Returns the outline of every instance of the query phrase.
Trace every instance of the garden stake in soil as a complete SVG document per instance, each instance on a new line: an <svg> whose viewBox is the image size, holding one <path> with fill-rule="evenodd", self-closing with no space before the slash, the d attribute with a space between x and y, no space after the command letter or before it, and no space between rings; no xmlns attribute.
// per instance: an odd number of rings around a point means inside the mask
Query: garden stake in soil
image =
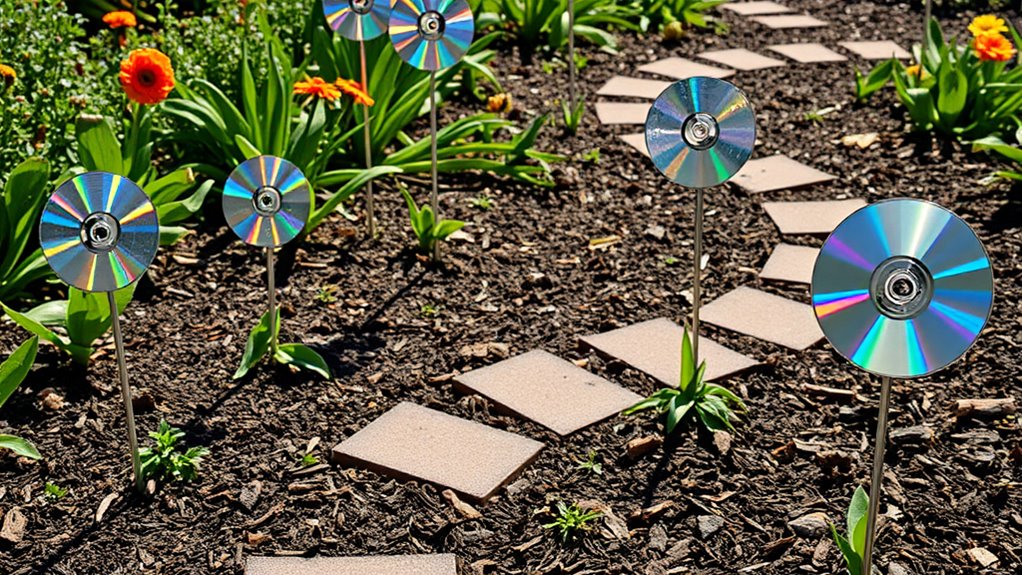
<svg viewBox="0 0 1022 575"><path fill-rule="evenodd" d="M54 192L42 214L39 230L40 242L45 258L59 278L74 288L90 293L106 292L111 326L115 342L121 391L124 406L133 473L136 487L140 492L144 489L132 403L116 292L128 287L144 274L155 257L159 244L159 226L156 210L147 195L133 182L118 175L104 172L88 172L65 182Z"/></svg>
<svg viewBox="0 0 1022 575"><path fill-rule="evenodd" d="M989 318L993 302L993 279L990 263L981 241L963 220L936 204L915 199L895 199L877 202L848 216L823 244L814 267L811 285L813 308L823 333L838 353L863 370L881 376L882 382L865 538L861 560L863 574L871 573L879 500L881 493L891 385L891 378L917 378L940 371L964 355L975 342Z"/></svg>
<svg viewBox="0 0 1022 575"><path fill-rule="evenodd" d="M417 68L430 71L430 91L431 183L430 204L434 219L434 226L440 223L438 200L437 118L436 105L436 72L452 65L463 57L471 43L474 32L473 13L465 0L410 0L395 5L392 10L389 23L389 31L393 45L401 58L409 64ZM440 242L433 244L433 262L440 262Z"/></svg>
<svg viewBox="0 0 1022 575"><path fill-rule="evenodd" d="M567 13L568 11L568 54L569 76L569 91L570 109L573 114L576 109L577 103L576 69L575 56L575 44L574 23L575 19L574 8L574 0L568 0Z"/></svg>
<svg viewBox="0 0 1022 575"><path fill-rule="evenodd" d="M660 94L649 111L645 125L645 140L649 154L656 168L671 181L696 190L692 320L694 361L698 366L699 316L701 304L701 265L703 242L704 189L722 184L732 178L750 158L755 144L755 115L744 93L726 81L704 77L693 77L672 84Z"/></svg>

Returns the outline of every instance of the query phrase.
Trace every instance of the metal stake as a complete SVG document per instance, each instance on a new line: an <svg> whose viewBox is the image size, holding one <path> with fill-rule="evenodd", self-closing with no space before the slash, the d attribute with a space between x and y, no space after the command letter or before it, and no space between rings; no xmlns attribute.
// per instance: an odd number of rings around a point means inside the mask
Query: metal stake
<svg viewBox="0 0 1022 575"><path fill-rule="evenodd" d="M699 317L701 302L701 267L703 235L703 188L697 188L696 193L695 228L695 235L693 281L693 300L692 318L693 334L692 341L695 366L699 366L699 354L698 356L700 321Z"/></svg>
<svg viewBox="0 0 1022 575"><path fill-rule="evenodd" d="M431 140L431 187L430 203L434 217L434 227L439 223L440 219L438 201L437 133L436 89L435 88L436 72L431 70L430 79L430 118ZM440 262L440 241L434 242L434 250L432 256L434 262Z"/></svg>
<svg viewBox="0 0 1022 575"><path fill-rule="evenodd" d="M273 247L266 247L268 287L270 331L271 335L270 343L271 355L275 358L278 346L277 321L277 308L275 284L275 256Z"/></svg>
<svg viewBox="0 0 1022 575"><path fill-rule="evenodd" d="M141 471L141 465L131 394L119 317L119 312L115 297L115 292L110 291L108 295L109 306L111 315L111 322L115 343L123 402L126 416L129 444L131 453L133 473L137 491L144 492L144 486Z"/></svg>
<svg viewBox="0 0 1022 575"><path fill-rule="evenodd" d="M364 139L366 162L366 169L371 169L373 165L371 145L371 138L369 104L363 103L364 119ZM369 233L371 237L375 237L377 233L376 223L374 209L373 186L371 178L366 184L366 203ZM366 55L364 40L359 40L360 51L362 89L368 94Z"/></svg>
<svg viewBox="0 0 1022 575"><path fill-rule="evenodd" d="M875 537L876 523L881 491L885 452L889 404L891 387L891 378L884 376L882 380L881 398L877 424L874 459L870 490L866 537L863 556L863 575L871 575L872 559Z"/></svg>
<svg viewBox="0 0 1022 575"><path fill-rule="evenodd" d="M574 19L575 21L574 9L574 0L568 0L568 22L569 34L568 38L569 58L569 88L571 112L574 115L577 105L575 50Z"/></svg>
<svg viewBox="0 0 1022 575"><path fill-rule="evenodd" d="M921 80L923 71L925 68L926 57L929 46L929 34L928 34L930 22L932 15L932 0L926 0L922 43L920 53L920 72L919 77Z"/></svg>

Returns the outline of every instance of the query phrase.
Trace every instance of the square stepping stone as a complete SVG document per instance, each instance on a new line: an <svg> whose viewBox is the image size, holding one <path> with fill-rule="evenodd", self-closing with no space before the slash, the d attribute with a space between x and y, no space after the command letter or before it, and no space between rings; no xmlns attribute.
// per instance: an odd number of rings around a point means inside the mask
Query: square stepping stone
<svg viewBox="0 0 1022 575"><path fill-rule="evenodd" d="M647 103L598 102L596 104L596 110L599 121L603 124L645 124L651 104Z"/></svg>
<svg viewBox="0 0 1022 575"><path fill-rule="evenodd" d="M734 75L736 71L699 63L685 58L671 57L640 66L639 71L650 73L677 79L685 79L697 76L702 76L716 78L726 78Z"/></svg>
<svg viewBox="0 0 1022 575"><path fill-rule="evenodd" d="M848 59L844 56L834 51L819 43L810 43L795 43L769 46L768 49L783 55L800 63L817 63L842 62Z"/></svg>
<svg viewBox="0 0 1022 575"><path fill-rule="evenodd" d="M701 318L708 323L800 351L812 346L824 337L811 306L748 287L739 287L705 306L701 311Z"/></svg>
<svg viewBox="0 0 1022 575"><path fill-rule="evenodd" d="M639 133L637 134L628 134L619 136L621 140L634 148L645 156L650 157L647 147L644 133Z"/></svg>
<svg viewBox="0 0 1022 575"><path fill-rule="evenodd" d="M759 275L763 279L807 284L811 283L813 269L819 252L818 248L786 244L782 243L776 247L768 259Z"/></svg>
<svg viewBox="0 0 1022 575"><path fill-rule="evenodd" d="M484 502L515 477L538 456L544 445L533 440L407 402L402 402L333 449L333 460L341 465L362 467L381 474L399 479L429 482L444 488L449 488L471 501Z"/></svg>
<svg viewBox="0 0 1022 575"><path fill-rule="evenodd" d="M659 380L664 386L679 387L681 355L681 345L684 329L679 325L665 318L657 318L600 334L582 337L580 341L605 356L616 359ZM720 379L755 366L758 362L704 337L699 337L699 362L706 360L707 368L705 377L707 381Z"/></svg>
<svg viewBox="0 0 1022 575"><path fill-rule="evenodd" d="M700 53L699 57L719 63L739 70L748 71L768 68L782 66L786 65L784 61L759 54L746 49L728 49L724 50L709 51Z"/></svg>
<svg viewBox="0 0 1022 575"><path fill-rule="evenodd" d="M252 557L247 560L245 575L457 575L456 558L454 554L432 554L426 555L374 556L344 557L316 557L312 558L290 557Z"/></svg>
<svg viewBox="0 0 1022 575"><path fill-rule="evenodd" d="M670 82L619 76L614 76L605 84L597 91L597 95L644 98L654 100L668 87L670 86Z"/></svg>
<svg viewBox="0 0 1022 575"><path fill-rule="evenodd" d="M569 362L542 350L535 350L480 369L473 370L454 378L455 385L461 392L481 394L506 410L544 426L563 436L613 416L641 400L640 396Z"/></svg>
<svg viewBox="0 0 1022 575"><path fill-rule="evenodd" d="M795 188L832 181L836 177L801 163L784 155L778 154L773 156L748 161L731 181L749 193L760 193Z"/></svg>
<svg viewBox="0 0 1022 575"><path fill-rule="evenodd" d="M731 11L743 16L750 16L791 12L790 8L772 1L751 1L747 2L729 2L722 5L721 8Z"/></svg>
<svg viewBox="0 0 1022 575"><path fill-rule="evenodd" d="M854 41L840 42L839 44L846 49L867 60L884 60L892 58L905 59L911 58L911 54L893 41L886 40L882 41Z"/></svg>
<svg viewBox="0 0 1022 575"><path fill-rule="evenodd" d="M774 16L759 16L751 18L754 21L772 29L782 29L805 28L821 27L828 26L828 23L811 16L805 15L778 15Z"/></svg>
<svg viewBox="0 0 1022 575"><path fill-rule="evenodd" d="M803 234L818 235L825 235L831 233L845 218L858 209L866 205L865 201L861 199L848 199L850 200L822 201L765 202L761 205L778 227L781 233L787 235Z"/></svg>

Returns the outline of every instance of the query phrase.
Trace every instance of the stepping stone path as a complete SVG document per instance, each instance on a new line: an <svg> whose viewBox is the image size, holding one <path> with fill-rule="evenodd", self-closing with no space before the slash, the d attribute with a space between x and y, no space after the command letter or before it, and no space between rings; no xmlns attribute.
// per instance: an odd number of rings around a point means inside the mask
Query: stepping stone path
<svg viewBox="0 0 1022 575"><path fill-rule="evenodd" d="M783 29L804 28L823 27L828 26L828 23L808 15L777 15L773 16L757 16L750 19L769 28L774 29Z"/></svg>
<svg viewBox="0 0 1022 575"><path fill-rule="evenodd" d="M824 337L811 306L748 287L739 287L703 307L701 314L702 321L796 350L801 351L815 344Z"/></svg>
<svg viewBox="0 0 1022 575"><path fill-rule="evenodd" d="M684 331L682 327L665 318L658 318L600 334L582 337L580 341L603 355L620 361L659 380L664 385L674 387L679 386L681 356L681 344ZM699 338L699 361L706 360L707 368L705 376L706 381L719 379L755 366L758 362L704 337Z"/></svg>
<svg viewBox="0 0 1022 575"><path fill-rule="evenodd" d="M627 134L619 136L621 140L631 146L645 156L649 158L649 153L647 147L644 133L640 133L636 134Z"/></svg>
<svg viewBox="0 0 1022 575"><path fill-rule="evenodd" d="M608 102L596 102L596 109L597 115L602 124L645 124L648 113L651 107L651 103L630 103Z"/></svg>
<svg viewBox="0 0 1022 575"><path fill-rule="evenodd" d="M748 161L732 180L737 186L750 193L758 193L789 189L832 181L835 177L799 162L786 156L778 154L773 156Z"/></svg>
<svg viewBox="0 0 1022 575"><path fill-rule="evenodd" d="M672 83L664 81L633 78L618 76L614 76L596 93L599 95L605 95L642 98L654 100Z"/></svg>
<svg viewBox="0 0 1022 575"><path fill-rule="evenodd" d="M911 58L911 54L897 44L891 41L858 41L854 42L839 42L841 46L867 60L886 60L894 57L900 59L907 59Z"/></svg>
<svg viewBox="0 0 1022 575"><path fill-rule="evenodd" d="M438 554L434 555L412 555L361 557L319 557L311 558L289 557L250 557L247 562L245 575L457 575L456 556L451 554Z"/></svg>
<svg viewBox="0 0 1022 575"><path fill-rule="evenodd" d="M811 283L812 274L819 252L818 248L786 244L782 243L776 246L759 275L761 279L807 284Z"/></svg>
<svg viewBox="0 0 1022 575"><path fill-rule="evenodd" d="M697 76L702 76L716 78L726 78L734 75L736 71L703 64L679 57L671 57L647 64L638 68L639 71L677 79L685 79Z"/></svg>
<svg viewBox="0 0 1022 575"><path fill-rule="evenodd" d="M846 57L834 51L819 43L794 43L790 44L785 44L768 46L768 49L787 57L800 63L822 63L839 62L848 61Z"/></svg>
<svg viewBox="0 0 1022 575"><path fill-rule="evenodd" d="M333 448L333 461L342 465L363 467L375 472L400 479L428 482L450 489L475 502L485 502L536 458L544 446L540 442L403 401L355 434Z"/></svg>
<svg viewBox="0 0 1022 575"><path fill-rule="evenodd" d="M765 202L761 205L778 227L781 233L787 235L803 234L812 235L825 235L831 233L841 221L858 209L866 205L865 201L861 199L850 199L834 201L809 201Z"/></svg>
<svg viewBox="0 0 1022 575"><path fill-rule="evenodd" d="M749 71L782 66L786 65L784 61L761 55L745 49L729 49L703 52L699 54L699 57L743 71Z"/></svg>
<svg viewBox="0 0 1022 575"><path fill-rule="evenodd" d="M751 1L747 2L729 2L721 6L722 9L729 10L743 16L755 16L769 14L787 13L792 11L790 8L772 1Z"/></svg>
<svg viewBox="0 0 1022 575"><path fill-rule="evenodd" d="M638 402L642 397L569 362L542 350L535 350L483 368L473 370L454 378L456 387L463 392L480 394L490 399L499 407L544 426L563 436L613 416Z"/></svg>

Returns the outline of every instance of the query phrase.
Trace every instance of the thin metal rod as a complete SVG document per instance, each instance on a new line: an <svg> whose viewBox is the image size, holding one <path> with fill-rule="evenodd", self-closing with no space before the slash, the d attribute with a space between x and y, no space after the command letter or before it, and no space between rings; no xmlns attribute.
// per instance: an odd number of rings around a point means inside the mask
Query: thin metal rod
<svg viewBox="0 0 1022 575"><path fill-rule="evenodd" d="M273 247L266 247L267 265L268 293L269 307L268 312L270 324L271 339L270 340L270 348L272 356L276 356L278 344L277 323L277 307L275 283L275 256Z"/></svg>
<svg viewBox="0 0 1022 575"><path fill-rule="evenodd" d="M371 134L369 104L363 104L364 120L364 142L366 162L366 169L372 169L373 163L371 145ZM366 184L366 203L369 233L371 237L375 237L377 233L375 214L374 208L373 185L371 178ZM364 41L360 40L361 81L363 90L368 94L369 90L367 78L367 73L366 54Z"/></svg>
<svg viewBox="0 0 1022 575"><path fill-rule="evenodd" d="M436 75L436 71L431 71L430 78L430 118L431 140L431 185L430 204L433 211L434 219L434 226L440 222L438 199L437 135L436 86L435 88ZM432 256L434 262L440 262L440 241L434 242L434 250Z"/></svg>
<svg viewBox="0 0 1022 575"><path fill-rule="evenodd" d="M569 88L571 112L573 115L577 106L576 72L575 53L575 44L574 23L575 19L574 8L574 0L568 0L568 29L569 33L568 38L568 46L569 52L568 56L569 64Z"/></svg>
<svg viewBox="0 0 1022 575"><path fill-rule="evenodd" d="M925 67L927 51L929 47L929 36L928 32L932 15L932 0L926 0L925 9L923 32L920 54L920 70L919 77L921 80L923 71Z"/></svg>
<svg viewBox="0 0 1022 575"><path fill-rule="evenodd" d="M871 575L872 559L874 545L877 517L881 492L886 444L889 405L891 388L891 379L883 376L882 383L880 405L878 414L873 467L870 490L866 537L863 555L863 575Z"/></svg>
<svg viewBox="0 0 1022 575"><path fill-rule="evenodd" d="M127 369L118 309L114 292L108 292L108 298L111 316L111 324L115 342L122 397L126 416L129 445L131 452L132 466L136 489L140 492L145 491L141 473L141 464L129 381Z"/></svg>
<svg viewBox="0 0 1022 575"><path fill-rule="evenodd" d="M696 192L694 261L693 274L692 342L695 365L699 366L699 345L700 323L701 291L701 266L703 242L703 191L700 187Z"/></svg>

